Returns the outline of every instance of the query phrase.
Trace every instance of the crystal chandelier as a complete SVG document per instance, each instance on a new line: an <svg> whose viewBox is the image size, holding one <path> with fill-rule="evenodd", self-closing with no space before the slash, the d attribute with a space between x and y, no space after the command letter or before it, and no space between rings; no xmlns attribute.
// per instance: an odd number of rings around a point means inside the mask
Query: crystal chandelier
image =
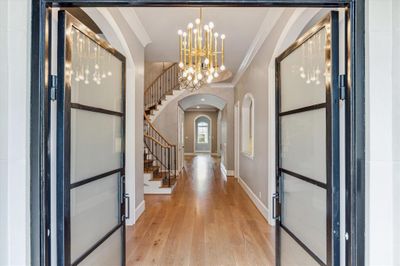
<svg viewBox="0 0 400 266"><path fill-rule="evenodd" d="M218 35L220 34L214 30L214 23L210 22L204 25L202 23L202 9L200 9L200 17L195 20L195 24L189 23L186 31L178 30L179 42L180 60L179 65L180 69L179 80L181 87L188 89L192 91L198 89L207 83L211 83L214 78L218 78L221 72L225 70L224 59L224 44L225 34ZM217 41L220 37L220 42Z"/></svg>

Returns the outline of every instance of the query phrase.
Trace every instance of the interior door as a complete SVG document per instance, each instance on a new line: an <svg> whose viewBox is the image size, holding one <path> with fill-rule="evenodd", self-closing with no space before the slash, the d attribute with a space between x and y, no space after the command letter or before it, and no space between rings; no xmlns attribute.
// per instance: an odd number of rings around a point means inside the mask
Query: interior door
<svg viewBox="0 0 400 266"><path fill-rule="evenodd" d="M276 234L276 265L339 265L340 241L339 236L340 224L339 209L340 205L339 190L339 105L338 67L339 63L338 44L338 12L332 12L300 38L281 55L276 59L277 119L277 181L276 185L277 193L274 201L276 208L275 218L277 219Z"/></svg>
<svg viewBox="0 0 400 266"><path fill-rule="evenodd" d="M64 11L58 11L58 52L57 122L57 265L125 265L125 242L124 169L125 165L124 161L125 89L125 58L118 52L74 17Z"/></svg>

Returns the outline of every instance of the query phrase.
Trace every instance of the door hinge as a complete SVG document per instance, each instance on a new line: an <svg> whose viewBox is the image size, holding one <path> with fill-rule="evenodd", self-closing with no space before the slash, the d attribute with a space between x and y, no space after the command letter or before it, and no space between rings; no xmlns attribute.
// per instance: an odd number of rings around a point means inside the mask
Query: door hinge
<svg viewBox="0 0 400 266"><path fill-rule="evenodd" d="M345 74L341 74L340 76L339 74L339 99L341 100L345 100L346 98L346 76Z"/></svg>
<svg viewBox="0 0 400 266"><path fill-rule="evenodd" d="M56 101L57 99L57 76L55 75L50 75L50 97L51 101Z"/></svg>

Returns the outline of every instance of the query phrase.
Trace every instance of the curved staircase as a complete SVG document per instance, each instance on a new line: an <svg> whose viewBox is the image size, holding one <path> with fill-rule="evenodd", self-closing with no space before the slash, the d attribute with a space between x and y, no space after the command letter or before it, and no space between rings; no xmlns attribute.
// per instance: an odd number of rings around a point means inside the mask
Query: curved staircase
<svg viewBox="0 0 400 266"><path fill-rule="evenodd" d="M177 149L176 145L171 143L156 129L152 123L151 117L158 111L163 102L180 89L178 78L179 70L178 64L174 63L159 75L144 92L144 194L171 194L175 188L178 172L177 153Z"/></svg>

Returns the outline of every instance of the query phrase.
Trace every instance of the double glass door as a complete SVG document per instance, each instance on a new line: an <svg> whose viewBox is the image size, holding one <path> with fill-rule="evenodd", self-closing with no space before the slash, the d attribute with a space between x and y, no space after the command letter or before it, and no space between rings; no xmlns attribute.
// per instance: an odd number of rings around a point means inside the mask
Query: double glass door
<svg viewBox="0 0 400 266"><path fill-rule="evenodd" d="M125 264L125 247L124 164L125 84L125 58L105 41L95 34L78 20L65 11L58 11L57 68L58 85L57 90L57 248L57 265L101 265L108 266Z"/></svg>
<svg viewBox="0 0 400 266"><path fill-rule="evenodd" d="M281 55L276 59L277 90L277 177L275 201L277 208L277 226L276 245L277 265L339 265L340 244L339 233L340 227L339 164L339 91L338 16L337 12L332 12L299 39Z"/></svg>

